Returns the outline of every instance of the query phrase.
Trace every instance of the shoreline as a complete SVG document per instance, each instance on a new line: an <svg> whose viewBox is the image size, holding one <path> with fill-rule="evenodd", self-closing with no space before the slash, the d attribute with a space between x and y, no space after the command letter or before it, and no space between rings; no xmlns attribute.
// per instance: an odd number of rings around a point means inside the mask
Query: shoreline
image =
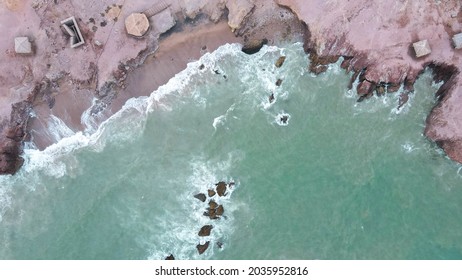
<svg viewBox="0 0 462 280"><path fill-rule="evenodd" d="M381 17L388 19L391 27L379 29L373 37L377 39L377 34L386 34L379 42L386 41L385 54L381 53L380 45L361 33L363 29L352 33L350 29L359 21L371 21L381 4L366 4L359 0L346 7L332 7L315 0L309 5L297 0L257 1L246 0L224 1L217 3L200 2L195 5L173 0L168 11L150 20L157 26L142 40L131 38L124 34L123 20L111 19L107 11L118 10L118 16L122 18L131 12L145 9L146 4L102 1L98 7L87 7L83 4L78 4L82 10L80 25L87 42L83 49L69 50L66 39L56 28L53 18L44 17L52 9L56 9L56 14L61 15L67 6L63 4L56 7L32 7L31 0L12 11L1 7L0 14L5 14L6 10L14 15L19 10L37 14L28 21L40 20L39 14L43 11L41 24L48 24L45 28L43 38L35 38L35 45L54 37L49 46L64 46L54 54L56 58L50 58L49 51L37 50L33 57L12 56L10 51L7 57L0 57L2 62L18 59L11 67L29 63L18 78L8 85L2 75L0 87L6 89L19 82L23 87L15 88L20 98L7 100L1 94L0 174L14 174L22 164L21 152L24 141L32 141L38 149L43 149L56 141L47 129L52 116L59 117L73 132L82 131L86 128L80 118L87 109L95 116L96 123L100 123L119 110L129 98L148 95L186 67L188 61L197 60L204 52L210 52L226 43L239 43L243 45L257 45L266 39L270 45L293 40L305 41L305 50L311 61L310 70L315 73L324 72L327 65L336 61L342 56L345 60L342 67L360 81L357 89L359 101L384 91L393 92L403 84L406 92L410 92L417 77L428 67L434 69L434 80L445 81L437 94L440 98L428 116L425 135L443 148L451 159L462 163L462 130L458 124L462 119L462 113L457 113L457 103L461 102L462 80L457 63L462 51L455 52L446 46L441 47L443 43L432 44L434 54L419 60L414 59L408 49L415 34L411 34L414 22L419 22L419 13L411 11L405 26L390 13ZM443 21L430 24L420 36L439 36L438 42L446 42L450 36L445 25L454 15L438 15ZM455 18L459 24L451 24L452 31L462 28L462 9ZM5 104L9 102L14 105L9 121ZM438 8L427 3L425 7L434 15ZM99 10L107 10L99 18L89 16ZM38 67L36 62L45 57L49 63ZM344 13L352 17L340 19L341 9L349 9ZM393 37L389 33L397 30L403 35ZM451 4L461 8L457 1L447 1ZM344 23L346 27L338 28L338 20ZM448 56L448 52L454 52L453 56ZM391 57L384 63L384 57ZM83 56L75 58L75 53ZM33 112L34 118L28 117Z"/></svg>

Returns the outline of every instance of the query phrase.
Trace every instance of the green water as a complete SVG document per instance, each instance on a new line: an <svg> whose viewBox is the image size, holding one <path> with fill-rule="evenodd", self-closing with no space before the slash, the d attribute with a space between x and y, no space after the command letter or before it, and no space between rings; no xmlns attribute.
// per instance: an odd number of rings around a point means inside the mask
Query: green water
<svg viewBox="0 0 462 280"><path fill-rule="evenodd" d="M42 152L27 148L25 166L16 177L0 177L0 259L162 259L170 254L181 259L461 259L462 205L462 178L458 173L460 165L452 162L422 135L426 116L434 104L433 94L437 89L426 72L418 81L407 105L397 113L398 93L357 103L355 94L346 90L349 76L335 64L317 78L307 72L308 61L300 43L279 48L266 46L256 55L249 56L241 52L238 45L227 45L195 62L149 97L130 100L125 108L91 134L78 133L61 141ZM226 209L223 218L212 221L203 215L206 205L193 197L196 193L205 192L220 180L237 182L225 197L213 198ZM198 230L207 223L214 226L210 237L198 237ZM210 240L209 249L202 255L197 254L196 245ZM282 53L288 58L281 68L275 68L274 63ZM286 125L280 122L281 113L290 116ZM279 77L284 81L279 88L274 83ZM276 98L271 105L268 98L272 92Z"/></svg>

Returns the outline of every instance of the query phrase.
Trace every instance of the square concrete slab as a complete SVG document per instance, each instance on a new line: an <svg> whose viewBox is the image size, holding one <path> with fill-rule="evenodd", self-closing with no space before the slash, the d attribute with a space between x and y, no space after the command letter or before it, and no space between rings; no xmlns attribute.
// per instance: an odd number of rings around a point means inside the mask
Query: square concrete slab
<svg viewBox="0 0 462 280"><path fill-rule="evenodd" d="M459 34L455 34L452 38L455 50L456 49L461 49L462 47L462 33L457 33Z"/></svg>
<svg viewBox="0 0 462 280"><path fill-rule="evenodd" d="M431 53L431 49L429 44L427 40L423 40L413 43L413 47L417 58L425 56Z"/></svg>
<svg viewBox="0 0 462 280"><path fill-rule="evenodd" d="M19 54L31 54L32 52L32 45L28 38L29 37L16 37L15 40L15 52Z"/></svg>

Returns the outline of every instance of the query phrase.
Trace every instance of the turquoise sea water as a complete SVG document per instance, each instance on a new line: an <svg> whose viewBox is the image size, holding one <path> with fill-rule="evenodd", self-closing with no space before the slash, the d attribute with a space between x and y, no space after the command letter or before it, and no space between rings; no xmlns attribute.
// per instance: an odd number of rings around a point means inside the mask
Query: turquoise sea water
<svg viewBox="0 0 462 280"><path fill-rule="evenodd" d="M0 259L162 259L171 253L178 259L461 259L462 205L462 176L459 165L451 161L433 144L422 135L426 116L434 104L433 94L437 89L427 72L418 81L408 103L401 111L397 111L398 93L357 103L355 93L347 90L349 76L335 64L326 72L316 77L307 72L308 61L299 43L278 48L265 46L258 54L249 56L241 52L239 45L225 45L212 54L207 54L150 96L129 100L124 108L98 128L89 128L87 132L70 132L58 119L55 126L58 143L41 152L31 148L25 151L26 164L17 175L0 177ZM221 180L236 183L225 197L214 198L225 210L221 219L212 220L202 214L208 206L192 196L205 192ZM198 231L204 225L214 225L210 237L198 237ZM197 253L196 245L210 240L210 246L202 256ZM280 55L288 57L280 69L273 65ZM278 78L284 80L279 87L274 84ZM271 92L275 98L273 103L268 102ZM287 124L281 121L282 116L288 116Z"/></svg>

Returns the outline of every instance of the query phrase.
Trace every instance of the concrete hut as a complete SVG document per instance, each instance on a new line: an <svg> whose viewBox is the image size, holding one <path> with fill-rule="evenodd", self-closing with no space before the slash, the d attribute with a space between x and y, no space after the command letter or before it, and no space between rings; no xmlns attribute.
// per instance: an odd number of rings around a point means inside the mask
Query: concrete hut
<svg viewBox="0 0 462 280"><path fill-rule="evenodd" d="M18 54L32 54L32 45L28 38L29 37L16 37L15 40L15 52Z"/></svg>
<svg viewBox="0 0 462 280"><path fill-rule="evenodd" d="M459 34L456 34L452 37L453 43L455 49L462 49L462 33L457 33Z"/></svg>
<svg viewBox="0 0 462 280"><path fill-rule="evenodd" d="M413 43L413 47L417 58L419 58L427 55L431 53L431 49L429 44L427 40L423 40Z"/></svg>

